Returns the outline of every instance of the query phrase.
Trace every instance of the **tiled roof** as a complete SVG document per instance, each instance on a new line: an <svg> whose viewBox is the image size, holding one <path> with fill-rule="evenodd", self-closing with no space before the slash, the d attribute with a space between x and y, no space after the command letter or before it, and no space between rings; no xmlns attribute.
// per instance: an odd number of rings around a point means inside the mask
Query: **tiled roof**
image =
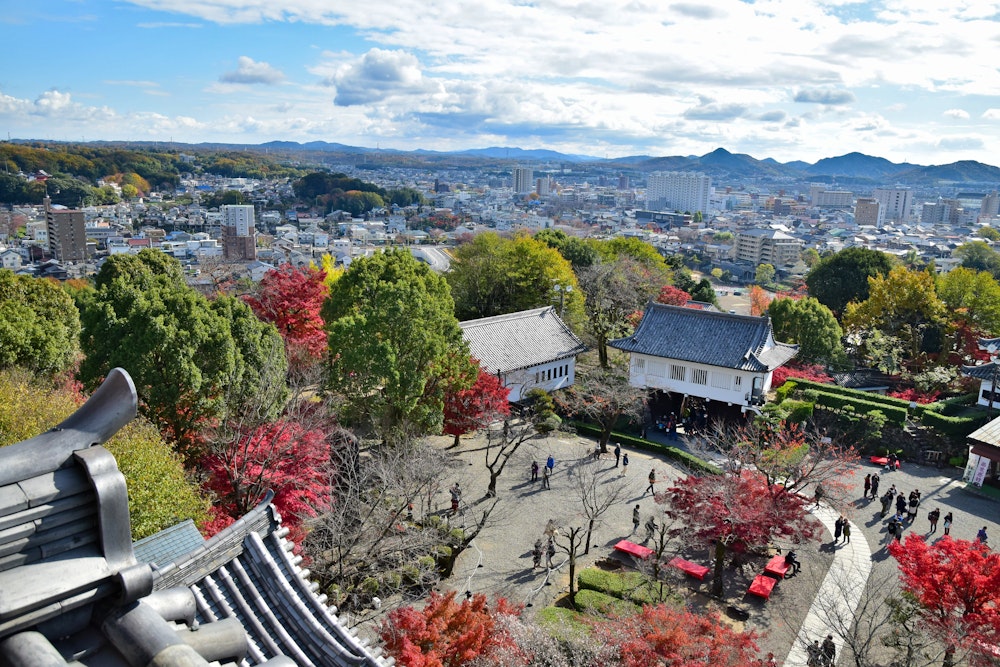
<svg viewBox="0 0 1000 667"><path fill-rule="evenodd" d="M652 302L648 305L641 322L632 336L609 341L609 345L622 351L734 369L763 372L779 367L795 356L799 346L775 343L769 318L698 310Z"/></svg>
<svg viewBox="0 0 1000 667"><path fill-rule="evenodd" d="M833 380L838 386L851 389L863 389L888 388L891 384L891 378L884 373L876 369L858 369L850 371L832 373Z"/></svg>
<svg viewBox="0 0 1000 667"><path fill-rule="evenodd" d="M1000 417L992 420L969 435L967 439L995 446L1000 446Z"/></svg>
<svg viewBox="0 0 1000 667"><path fill-rule="evenodd" d="M557 315L553 306L461 322L464 337L469 345L471 354L480 361L482 367L492 373L505 373L578 355L588 349L582 342Z"/></svg>
<svg viewBox="0 0 1000 667"><path fill-rule="evenodd" d="M165 590L179 586L189 588L196 598L196 622L209 623L234 617L246 631L250 648L241 667L260 665L277 656L288 656L299 666L385 666L393 664L392 660L381 657L338 621L333 609L325 604L326 596L317 594L318 585L307 580L308 571L297 566L302 558L291 554L294 544L286 539L287 533L269 498L237 522L203 543L190 553L157 570L154 581L154 590Z"/></svg>
<svg viewBox="0 0 1000 667"><path fill-rule="evenodd" d="M154 565L170 563L176 559L192 551L203 543L204 539L192 520L188 519L153 535L133 543L133 550L137 560Z"/></svg>
<svg viewBox="0 0 1000 667"><path fill-rule="evenodd" d="M962 373L967 376L983 380L992 380L998 372L998 362L990 362L979 365L971 366L962 365Z"/></svg>

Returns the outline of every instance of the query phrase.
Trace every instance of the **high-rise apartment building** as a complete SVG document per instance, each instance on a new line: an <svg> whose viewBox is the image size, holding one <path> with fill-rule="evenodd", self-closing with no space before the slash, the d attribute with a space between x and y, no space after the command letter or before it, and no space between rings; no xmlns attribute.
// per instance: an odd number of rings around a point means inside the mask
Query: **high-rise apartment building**
<svg viewBox="0 0 1000 667"><path fill-rule="evenodd" d="M646 193L647 205L653 210L675 210L683 212L707 212L711 193L711 178L703 173L687 172L653 172L648 176Z"/></svg>
<svg viewBox="0 0 1000 667"><path fill-rule="evenodd" d="M863 226L878 226L880 202L873 198L864 198L860 197L856 200L854 213L855 219L855 224Z"/></svg>
<svg viewBox="0 0 1000 667"><path fill-rule="evenodd" d="M780 231L769 229L751 229L738 232L736 239L736 259L756 265L767 263L779 268L792 266L799 260L803 245L802 241Z"/></svg>
<svg viewBox="0 0 1000 667"><path fill-rule="evenodd" d="M849 208L853 202L853 194L851 191L829 190L822 186L810 186L810 203L814 206L824 208Z"/></svg>
<svg viewBox="0 0 1000 667"><path fill-rule="evenodd" d="M535 184L533 170L528 167L516 167L513 171L513 189L516 194L527 194L533 191Z"/></svg>
<svg viewBox="0 0 1000 667"><path fill-rule="evenodd" d="M873 191L873 196L879 203L879 210L878 227L883 227L886 223L897 222L907 222L910 218L913 201L913 192L907 188L878 188Z"/></svg>
<svg viewBox="0 0 1000 667"><path fill-rule="evenodd" d="M980 209L980 216L985 217L997 217L1000 213L1000 196L996 190L994 190L982 198Z"/></svg>
<svg viewBox="0 0 1000 667"><path fill-rule="evenodd" d="M87 258L85 217L83 211L68 209L59 205L53 206L48 195L43 200L46 219L46 229L49 250L58 261L83 261Z"/></svg>
<svg viewBox="0 0 1000 667"><path fill-rule="evenodd" d="M250 205L225 205L221 207L222 217L222 235L223 257L230 260L240 260L251 261L256 259L256 235L254 215L254 207Z"/></svg>

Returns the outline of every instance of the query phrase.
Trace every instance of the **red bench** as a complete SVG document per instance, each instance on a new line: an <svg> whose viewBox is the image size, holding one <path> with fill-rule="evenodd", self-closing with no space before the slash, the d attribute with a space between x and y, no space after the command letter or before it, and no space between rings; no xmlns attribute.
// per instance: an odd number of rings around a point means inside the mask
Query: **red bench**
<svg viewBox="0 0 1000 667"><path fill-rule="evenodd" d="M884 467L888 465L889 461L887 457L872 455L870 458L870 462L876 465ZM897 458L895 465L895 469L900 469L900 463Z"/></svg>
<svg viewBox="0 0 1000 667"><path fill-rule="evenodd" d="M634 543L628 540L622 540L614 545L613 549L636 557L640 559L644 559L654 554L654 550Z"/></svg>
<svg viewBox="0 0 1000 667"><path fill-rule="evenodd" d="M777 582L777 580L772 577L762 574L755 577L748 590L749 593L763 598L768 600Z"/></svg>
<svg viewBox="0 0 1000 667"><path fill-rule="evenodd" d="M704 580L704 579L710 571L710 567L702 566L679 557L675 557L669 561L669 565L676 567L688 574L700 580Z"/></svg>
<svg viewBox="0 0 1000 667"><path fill-rule="evenodd" d="M788 571L791 569L791 566L785 562L785 557L779 554L772 557L765 567L765 574L773 575L779 579L783 579Z"/></svg>

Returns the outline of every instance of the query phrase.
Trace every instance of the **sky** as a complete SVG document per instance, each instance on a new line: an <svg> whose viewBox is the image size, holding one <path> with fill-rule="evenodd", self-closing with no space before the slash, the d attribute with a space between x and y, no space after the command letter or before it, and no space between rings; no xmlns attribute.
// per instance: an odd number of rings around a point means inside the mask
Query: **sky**
<svg viewBox="0 0 1000 667"><path fill-rule="evenodd" d="M1000 165L1000 3L977 0L748 0L297 0L0 0L0 134L16 139L211 142L255 144L271 141L326 141L373 148L452 150L502 146L553 150L596 157L702 155L720 147L759 158L812 161L856 151L898 162L945 164L964 159Z"/></svg>

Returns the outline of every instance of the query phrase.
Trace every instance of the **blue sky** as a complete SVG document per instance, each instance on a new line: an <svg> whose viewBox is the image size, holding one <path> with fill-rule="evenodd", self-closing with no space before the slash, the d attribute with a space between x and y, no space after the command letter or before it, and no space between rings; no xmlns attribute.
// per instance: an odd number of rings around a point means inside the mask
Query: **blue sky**
<svg viewBox="0 0 1000 667"><path fill-rule="evenodd" d="M451 150L501 145L602 156L703 154L720 147L762 158L808 161L858 151L900 162L943 164L967 158L1000 165L1000 2L918 0L866 2L847 0L709 0L705 2L654 0L380 0L4 0L0 20L3 53L0 70L0 132L13 138L65 140L144 140L254 144L273 140L337 142L368 147Z"/></svg>

